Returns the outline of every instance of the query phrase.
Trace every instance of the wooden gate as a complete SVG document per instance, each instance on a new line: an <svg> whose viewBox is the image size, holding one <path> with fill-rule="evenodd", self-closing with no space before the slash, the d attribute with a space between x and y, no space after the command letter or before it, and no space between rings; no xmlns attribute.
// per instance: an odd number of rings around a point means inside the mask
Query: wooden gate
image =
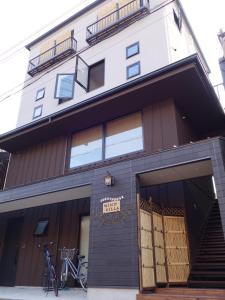
<svg viewBox="0 0 225 300"><path fill-rule="evenodd" d="M139 242L140 254L139 258L140 272L140 281L141 289L149 289L155 287L155 277L154 268L153 247L153 243L152 220L152 213L146 207L146 210L142 208L140 208L140 203L139 198L138 196L139 224Z"/></svg>
<svg viewBox="0 0 225 300"><path fill-rule="evenodd" d="M167 260L168 278L169 283L185 283L187 282L190 270L189 261L188 245L187 240L187 236L184 217L180 216L163 216L165 232L166 256Z"/></svg>
<svg viewBox="0 0 225 300"><path fill-rule="evenodd" d="M156 204L151 201L140 200L138 195L139 227L139 244L140 254L139 258L140 264L140 281L141 289L148 289L153 288L158 285L159 286L170 284L182 284L187 282L190 270L189 261L189 253L186 228L183 209L179 208L165 208L162 210L159 205Z"/></svg>
<svg viewBox="0 0 225 300"><path fill-rule="evenodd" d="M156 282L159 283L167 283L166 265L165 248L164 237L163 220L162 215L158 213L154 212L153 213L153 223L154 243L155 260L156 278Z"/></svg>

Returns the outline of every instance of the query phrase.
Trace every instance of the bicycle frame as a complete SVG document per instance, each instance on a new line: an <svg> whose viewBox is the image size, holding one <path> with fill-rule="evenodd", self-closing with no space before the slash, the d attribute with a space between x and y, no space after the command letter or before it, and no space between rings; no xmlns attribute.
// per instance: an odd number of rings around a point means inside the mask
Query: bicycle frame
<svg viewBox="0 0 225 300"><path fill-rule="evenodd" d="M69 267L68 270L68 272L70 268L71 274L71 275L74 279L78 279L78 277L80 266L80 262L78 263L78 267L76 268L71 259L67 258L64 259L64 260L68 266Z"/></svg>

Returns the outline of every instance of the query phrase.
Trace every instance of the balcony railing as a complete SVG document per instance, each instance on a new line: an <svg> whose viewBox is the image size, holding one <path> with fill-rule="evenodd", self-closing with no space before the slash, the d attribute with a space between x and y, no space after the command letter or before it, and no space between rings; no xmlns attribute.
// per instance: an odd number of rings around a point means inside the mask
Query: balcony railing
<svg viewBox="0 0 225 300"><path fill-rule="evenodd" d="M215 85L214 88L218 98L221 102L223 102L224 105L225 101L225 90L224 83L222 83Z"/></svg>
<svg viewBox="0 0 225 300"><path fill-rule="evenodd" d="M77 45L77 41L73 38L71 37L57 44L53 47L42 53L38 56L34 58L29 61L28 72L29 75L32 76L46 69L50 66L62 60L72 54L76 53Z"/></svg>
<svg viewBox="0 0 225 300"><path fill-rule="evenodd" d="M94 44L100 41L116 32L121 30L137 20L143 17L149 13L149 0L133 0L109 14L92 24L87 27L87 37L86 39L89 44Z"/></svg>

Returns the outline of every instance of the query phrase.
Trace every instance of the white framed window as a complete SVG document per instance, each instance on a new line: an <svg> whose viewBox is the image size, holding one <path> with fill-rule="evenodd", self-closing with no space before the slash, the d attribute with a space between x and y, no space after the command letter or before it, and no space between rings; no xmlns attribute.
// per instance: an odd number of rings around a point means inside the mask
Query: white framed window
<svg viewBox="0 0 225 300"><path fill-rule="evenodd" d="M55 94L55 98L61 100L61 102L72 99L74 95L74 74L58 74L56 79Z"/></svg>

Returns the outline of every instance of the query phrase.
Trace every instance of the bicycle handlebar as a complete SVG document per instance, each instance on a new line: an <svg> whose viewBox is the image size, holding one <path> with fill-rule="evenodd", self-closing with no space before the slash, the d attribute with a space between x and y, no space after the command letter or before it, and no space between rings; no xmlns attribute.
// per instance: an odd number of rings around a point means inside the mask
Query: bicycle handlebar
<svg viewBox="0 0 225 300"><path fill-rule="evenodd" d="M42 244L40 243L36 246L39 248L41 248L41 246L44 247L49 246L53 246L54 244L54 243L52 240L51 242Z"/></svg>

